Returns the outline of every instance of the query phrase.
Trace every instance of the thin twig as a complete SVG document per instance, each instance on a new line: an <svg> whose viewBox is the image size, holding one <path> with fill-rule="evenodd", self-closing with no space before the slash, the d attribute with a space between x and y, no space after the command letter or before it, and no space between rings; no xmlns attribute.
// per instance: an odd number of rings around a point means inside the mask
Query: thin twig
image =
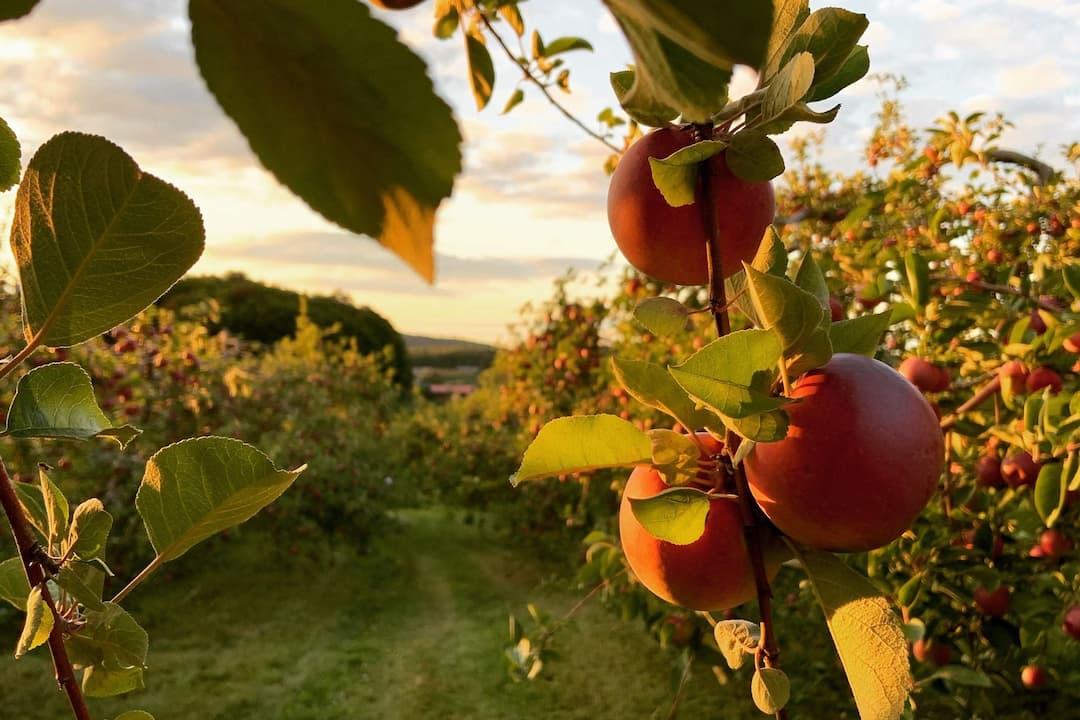
<svg viewBox="0 0 1080 720"><path fill-rule="evenodd" d="M619 153L623 150L588 127L579 119L572 114L550 94L546 86L540 79L533 75L529 68L518 62L517 58L487 17L482 11L478 13L484 25L513 64L521 69L524 78L534 84L553 106L570 121L591 137L597 140L614 152Z"/></svg>
<svg viewBox="0 0 1080 720"><path fill-rule="evenodd" d="M960 406L951 414L941 419L940 426L944 432L951 428L962 415L977 407L997 393L1001 385L1001 381L1000 376L995 376L968 400Z"/></svg>
<svg viewBox="0 0 1080 720"><path fill-rule="evenodd" d="M20 503L2 461L0 461L0 503L9 522L15 542L20 554L27 579L31 588L39 588L43 599L56 619L48 639L48 645L52 655L56 679L60 689L66 693L74 717L78 720L92 720L91 716L64 645L63 636L63 624L59 620L55 603L48 589L44 568L34 559L34 549L37 543L29 527Z"/></svg>

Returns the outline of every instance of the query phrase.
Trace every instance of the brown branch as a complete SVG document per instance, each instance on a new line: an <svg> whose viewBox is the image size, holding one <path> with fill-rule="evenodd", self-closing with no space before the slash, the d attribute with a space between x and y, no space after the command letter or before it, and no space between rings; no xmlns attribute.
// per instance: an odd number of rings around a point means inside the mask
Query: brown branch
<svg viewBox="0 0 1080 720"><path fill-rule="evenodd" d="M487 17L485 13L481 11L479 16L486 28L513 64L521 69L524 78L536 86L548 101L565 117L588 135L602 143L614 152L621 153L622 149L609 141L601 135L586 126L582 121L572 114L550 94L546 85L530 71L528 67L519 62L512 51Z"/></svg>
<svg viewBox="0 0 1080 720"><path fill-rule="evenodd" d="M1015 164L1025 167L1035 172L1039 179L1041 185L1049 185L1056 174L1055 169L1049 165L1032 157L1028 156L1016 151L993 148L985 151L983 155L988 161Z"/></svg>
<svg viewBox="0 0 1080 720"><path fill-rule="evenodd" d="M771 603L772 593L765 564L762 537L763 519L752 498L742 464L734 467L734 477L743 525L743 533L754 578L760 616L761 636L761 648L765 666L780 669L780 651L775 632ZM709 306L713 311L718 335L722 337L731 332L723 270L721 247L715 206L711 198L709 172L704 169L699 174L703 216L707 233L707 261L709 280ZM725 450L733 458L741 439L728 428L725 440ZM787 708L781 708L775 715L778 720L788 720Z"/></svg>
<svg viewBox="0 0 1080 720"><path fill-rule="evenodd" d="M941 419L940 426L944 432L954 425L960 416L972 410L980 405L1000 390L1001 382L999 375L995 375L991 380L978 391L968 400L960 406L951 414Z"/></svg>
<svg viewBox="0 0 1080 720"><path fill-rule="evenodd" d="M45 570L36 558L39 546L30 529L11 481L1 460L0 462L0 502L11 527L14 539L22 560L25 574L31 588L39 587L44 600L54 615L55 621L48 639L48 645L52 655L56 679L60 689L66 693L74 717L78 720L92 720L63 642L63 624L60 620L55 603L47 587Z"/></svg>

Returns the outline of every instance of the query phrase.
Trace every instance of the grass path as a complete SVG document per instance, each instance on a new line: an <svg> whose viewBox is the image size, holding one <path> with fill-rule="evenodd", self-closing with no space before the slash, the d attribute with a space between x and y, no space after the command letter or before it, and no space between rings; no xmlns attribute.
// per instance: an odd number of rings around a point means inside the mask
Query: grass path
<svg viewBox="0 0 1080 720"><path fill-rule="evenodd" d="M131 609L151 633L149 689L126 698L92 701L95 718L110 719L125 709L143 708L160 720L532 720L594 720L666 717L670 699L670 659L635 627L625 625L599 607L589 607L557 638L560 656L548 662L541 680L520 684L510 681L502 654L508 613L524 614L524 604L533 600L554 613L562 613L578 599L570 592L541 585L542 567L497 546L478 531L435 510L402 513L400 529L388 535L370 554L327 566L313 561L277 562L250 543L226 544L211 566L136 593ZM32 720L62 720L66 715L43 652L19 661L0 657L0 716ZM696 676L679 717L716 719L754 716L739 693L724 692L703 667Z"/></svg>

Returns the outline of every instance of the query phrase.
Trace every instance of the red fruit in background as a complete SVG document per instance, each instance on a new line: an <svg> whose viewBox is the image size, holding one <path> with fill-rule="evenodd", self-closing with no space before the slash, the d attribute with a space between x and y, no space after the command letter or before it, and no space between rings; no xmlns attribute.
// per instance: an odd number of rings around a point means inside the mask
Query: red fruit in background
<svg viewBox="0 0 1080 720"><path fill-rule="evenodd" d="M1073 353L1080 353L1080 331L1066 339L1063 343L1063 348L1067 351Z"/></svg>
<svg viewBox="0 0 1080 720"><path fill-rule="evenodd" d="M948 389L951 382L951 377L949 371L926 360L915 357L909 357L904 360L898 368L899 372L921 391L926 392L941 392Z"/></svg>
<svg viewBox="0 0 1080 720"><path fill-rule="evenodd" d="M975 603L980 612L987 616L999 618L1007 614L1009 610L1011 597L1009 589L1003 585L993 590L987 590L984 586L980 585L975 588L973 596Z"/></svg>
<svg viewBox="0 0 1080 720"><path fill-rule="evenodd" d="M1005 485L1005 480L1002 475L1001 468L1001 461L997 456L991 455L986 455L979 458L975 464L976 479L978 484L985 487L1000 487Z"/></svg>
<svg viewBox="0 0 1080 720"><path fill-rule="evenodd" d="M998 264L1002 262L1003 258L1003 253L998 248L993 248L988 250L986 254L986 260L991 263Z"/></svg>
<svg viewBox="0 0 1080 720"><path fill-rule="evenodd" d="M1045 686L1046 680L1045 672L1040 666L1034 665L1027 665L1022 668L1021 673L1021 680L1023 685L1030 689L1039 689Z"/></svg>
<svg viewBox="0 0 1080 720"><path fill-rule="evenodd" d="M1062 628L1065 633L1075 640L1080 640L1080 605L1075 605L1066 610L1063 621Z"/></svg>
<svg viewBox="0 0 1080 720"><path fill-rule="evenodd" d="M920 662L929 662L938 666L948 665L951 660L951 647L935 640L923 640L921 639L912 644L912 653L915 659Z"/></svg>
<svg viewBox="0 0 1080 720"><path fill-rule="evenodd" d="M653 537L639 523L631 508L630 499L651 497L669 488L657 471L650 467L640 466L632 472L625 488L619 511L620 539L628 562L634 573L646 588L666 601L695 610L723 610L743 603L756 596L755 583L744 540L740 508L736 500L721 498L712 499L703 536L689 545L676 545ZM773 549L766 553L770 579L774 576L783 558ZM719 451L719 444L710 437L704 436L711 450Z"/></svg>
<svg viewBox="0 0 1080 720"><path fill-rule="evenodd" d="M844 319L844 308L838 299L830 295L829 300L831 321L836 322Z"/></svg>
<svg viewBox="0 0 1080 720"><path fill-rule="evenodd" d="M1001 475L1010 487L1017 488L1024 486L1034 486L1041 466L1040 463L1036 462L1028 452L1021 452L1007 457L1001 462Z"/></svg>
<svg viewBox="0 0 1080 720"><path fill-rule="evenodd" d="M807 373L796 382L791 397L800 401L787 407L791 422L787 438L776 443L758 443L744 464L752 493L768 517L786 534L807 546L837 551L859 551L884 546L903 533L920 513L936 489L943 464L944 444L937 418L923 395L893 368L866 356L837 353L827 365Z"/></svg>
<svg viewBox="0 0 1080 720"><path fill-rule="evenodd" d="M661 281L682 285L700 285L708 282L706 247L707 236L700 201L680 207L670 206L653 183L649 158L664 158L694 141L693 132L681 129L660 129L647 135L632 145L622 158L612 176L608 194L608 217L612 233L623 255L638 270ZM754 257L765 231L775 216L774 192L770 182L747 182L731 174L723 153L706 160L705 169L717 220L717 231L721 244L721 261L725 276L733 274Z"/></svg>
<svg viewBox="0 0 1080 720"><path fill-rule="evenodd" d="M1041 534L1039 541L1039 546L1043 551L1045 556L1055 560L1068 552L1073 548L1073 541L1058 529L1048 529Z"/></svg>
<svg viewBox="0 0 1080 720"><path fill-rule="evenodd" d="M1026 393L1026 384L1030 373L1025 365L1021 362L1017 360L1012 360L1003 364L998 371L998 376L1003 382L1008 378L1011 382L1012 393L1021 394Z"/></svg>
<svg viewBox="0 0 1080 720"><path fill-rule="evenodd" d="M1057 372L1050 368L1044 367L1039 367L1032 371L1029 375L1026 381L1025 386L1029 393L1034 393L1039 392L1046 387L1050 387L1052 395L1060 392L1063 386L1063 381L1061 377Z"/></svg>
<svg viewBox="0 0 1080 720"><path fill-rule="evenodd" d="M1030 314L1030 319L1028 328L1037 335L1041 335L1045 333L1048 327L1037 309L1033 309Z"/></svg>
<svg viewBox="0 0 1080 720"><path fill-rule="evenodd" d="M400 10L412 8L424 1L422 0L371 0L372 4L383 9L396 10Z"/></svg>

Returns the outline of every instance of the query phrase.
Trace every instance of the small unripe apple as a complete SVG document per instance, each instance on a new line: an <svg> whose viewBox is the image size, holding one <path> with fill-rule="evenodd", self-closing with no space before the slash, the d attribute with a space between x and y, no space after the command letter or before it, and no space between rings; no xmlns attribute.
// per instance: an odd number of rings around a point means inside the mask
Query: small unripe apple
<svg viewBox="0 0 1080 720"><path fill-rule="evenodd" d="M935 665L940 666L948 665L951 660L951 648L947 645L935 640L925 640L921 639L912 644L912 653L915 659L920 662L929 662Z"/></svg>
<svg viewBox="0 0 1080 720"><path fill-rule="evenodd" d="M973 596L975 604L981 613L990 617L1001 618L1009 612L1011 596L1009 589L1002 585L993 590L987 590L984 586L980 585L975 588Z"/></svg>
<svg viewBox="0 0 1080 720"><path fill-rule="evenodd" d="M1035 393L1039 392L1046 387L1050 387L1052 395L1060 392L1063 386L1063 381L1060 375L1052 369L1047 367L1039 367L1032 371L1029 375L1026 381L1025 386L1029 393Z"/></svg>
<svg viewBox="0 0 1080 720"><path fill-rule="evenodd" d="M1075 605L1066 610L1063 621L1062 628L1065 633L1070 637L1076 640L1080 640L1080 605Z"/></svg>
<svg viewBox="0 0 1080 720"><path fill-rule="evenodd" d="M1041 534L1039 541L1039 545L1044 552L1045 556L1055 560L1071 550L1073 547L1073 543L1071 539L1058 529L1048 529Z"/></svg>
<svg viewBox="0 0 1080 720"><path fill-rule="evenodd" d="M950 374L947 369L917 357L909 357L904 360L897 370L922 392L942 392L948 389L951 382Z"/></svg>
<svg viewBox="0 0 1080 720"><path fill-rule="evenodd" d="M995 455L984 455L977 460L975 464L976 479L978 484L985 487L1000 487L1006 484L1002 475L1001 468L1001 460Z"/></svg>
<svg viewBox="0 0 1080 720"><path fill-rule="evenodd" d="M1007 484L1014 489L1026 486L1034 487L1041 467L1040 463L1036 462L1028 452L1020 452L1013 455L1009 455L1001 462L1001 473Z"/></svg>
<svg viewBox="0 0 1080 720"><path fill-rule="evenodd" d="M795 383L791 398L798 401L786 407L791 421L787 437L779 442L757 444L743 463L751 491L769 520L793 539L810 547L848 553L885 546L904 532L923 509L937 487L944 460L944 443L938 420L925 397L900 374L887 365L866 356L838 353L825 366L808 372Z"/></svg>
<svg viewBox="0 0 1080 720"><path fill-rule="evenodd" d="M655 186L649 159L666 157L695 141L695 133L689 129L663 128L644 136L627 150L611 177L607 205L610 228L620 250L630 264L645 274L661 281L681 285L701 285L708 283L707 234L700 189L694 203L673 208ZM775 213L774 190L769 182L750 182L735 176L728 167L725 153L710 158L700 166L707 178L720 246L723 275L729 276L742 269L742 263L752 260Z"/></svg>
<svg viewBox="0 0 1080 720"><path fill-rule="evenodd" d="M1023 685L1029 689L1039 689L1045 686L1046 679L1045 671L1039 665L1027 665L1022 668L1021 673L1021 680Z"/></svg>
<svg viewBox="0 0 1080 720"><path fill-rule="evenodd" d="M988 250L986 254L986 260L993 264L1000 264L1004 258L1003 253L998 248L993 248Z"/></svg>

